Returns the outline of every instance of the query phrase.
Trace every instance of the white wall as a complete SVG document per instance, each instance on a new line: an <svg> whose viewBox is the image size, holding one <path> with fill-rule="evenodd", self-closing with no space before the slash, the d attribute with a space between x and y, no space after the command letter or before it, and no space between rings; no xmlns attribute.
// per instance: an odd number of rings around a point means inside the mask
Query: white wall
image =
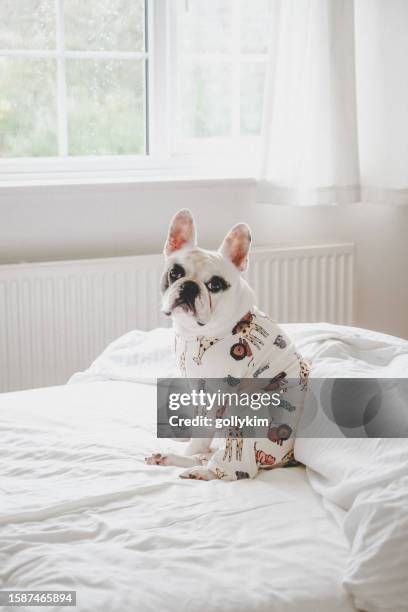
<svg viewBox="0 0 408 612"><path fill-rule="evenodd" d="M3 189L0 194L0 263L153 253L161 251L169 218L180 207L189 206L198 220L200 245L207 247L217 247L230 224L244 220L252 226L255 245L301 245L343 241L356 243L356 324L408 338L408 207L390 207L371 205L353 205L341 207L307 208L292 208L254 204L254 183L246 180L204 183L119 184L115 185L18 188Z"/></svg>

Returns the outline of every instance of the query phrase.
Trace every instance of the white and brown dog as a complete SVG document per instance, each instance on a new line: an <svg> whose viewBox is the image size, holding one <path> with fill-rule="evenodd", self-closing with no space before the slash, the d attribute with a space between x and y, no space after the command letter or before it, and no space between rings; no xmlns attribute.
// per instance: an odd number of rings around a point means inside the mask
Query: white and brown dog
<svg viewBox="0 0 408 612"><path fill-rule="evenodd" d="M152 465L170 465L188 468L180 477L207 480L218 478L232 480L254 477L260 468L269 468L293 464L293 425L298 417L307 381L308 368L291 341L279 326L256 308L254 293L242 275L247 267L252 234L246 224L238 224L230 230L217 252L197 248L195 222L189 210L180 210L171 222L165 247L166 266L161 285L163 312L172 317L176 340L176 356L180 376L196 379L222 378L233 381L258 378L265 379L265 389L276 389L284 394L291 388L291 401L285 398L282 403L287 415L284 422L276 422L272 419L268 435L263 438L243 438L240 431L232 427L227 431L220 448L214 451L212 439L192 439L189 443L185 455L155 454L145 460ZM234 446L238 452L231 452Z"/></svg>

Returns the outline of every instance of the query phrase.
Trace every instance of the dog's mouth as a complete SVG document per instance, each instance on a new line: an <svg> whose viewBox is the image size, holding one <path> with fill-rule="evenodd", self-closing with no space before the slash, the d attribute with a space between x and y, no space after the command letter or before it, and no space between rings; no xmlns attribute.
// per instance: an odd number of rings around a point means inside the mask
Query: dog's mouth
<svg viewBox="0 0 408 612"><path fill-rule="evenodd" d="M195 300L184 299L180 298L175 299L169 310L163 311L166 316L170 316L178 309L179 309L186 314L191 316L196 319L197 324L204 327L205 323L198 319L197 310L195 304Z"/></svg>

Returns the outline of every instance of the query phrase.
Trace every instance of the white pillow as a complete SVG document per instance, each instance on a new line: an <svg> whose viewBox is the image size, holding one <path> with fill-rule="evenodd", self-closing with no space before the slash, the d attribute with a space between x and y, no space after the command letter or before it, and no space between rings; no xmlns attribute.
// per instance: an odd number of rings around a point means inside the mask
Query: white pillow
<svg viewBox="0 0 408 612"><path fill-rule="evenodd" d="M67 384L113 380L135 382L142 382L156 384L156 378L169 378L175 375L176 367L174 352L174 333L172 329L166 328L158 328L147 332L136 330L130 332L112 342L90 366L86 371L74 374Z"/></svg>

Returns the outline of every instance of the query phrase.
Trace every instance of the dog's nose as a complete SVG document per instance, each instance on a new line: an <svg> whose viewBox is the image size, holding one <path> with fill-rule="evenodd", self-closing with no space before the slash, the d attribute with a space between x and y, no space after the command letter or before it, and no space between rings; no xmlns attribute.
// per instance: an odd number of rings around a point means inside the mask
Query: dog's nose
<svg viewBox="0 0 408 612"><path fill-rule="evenodd" d="M179 294L181 299L191 301L195 299L198 295L199 293L199 289L198 284L192 281L185 281L181 287L180 290Z"/></svg>

